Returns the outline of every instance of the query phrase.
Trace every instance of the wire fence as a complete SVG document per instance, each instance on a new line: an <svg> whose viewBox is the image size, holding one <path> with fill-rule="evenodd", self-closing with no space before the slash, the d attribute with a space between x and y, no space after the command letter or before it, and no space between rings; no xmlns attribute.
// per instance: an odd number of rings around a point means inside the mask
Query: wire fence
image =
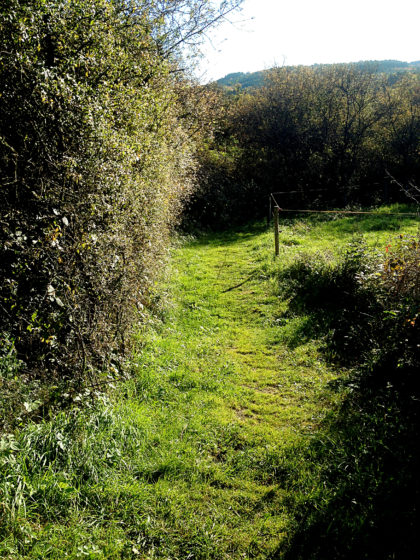
<svg viewBox="0 0 420 560"><path fill-rule="evenodd" d="M300 209L282 208L275 196L294 194L302 194L302 191L285 191L271 193L269 199L269 208L268 221L270 222L272 214L274 213L275 253L277 257L279 254L279 217L280 213L311 214L324 214L347 215L370 215L384 217L392 216L395 217L411 217L420 218L420 209L416 212L388 212L355 210L333 209L335 210L323 209ZM314 189L306 192L324 192L328 189ZM274 204L274 212L273 211L273 202Z"/></svg>
<svg viewBox="0 0 420 560"><path fill-rule="evenodd" d="M366 215L389 216L401 216L420 217L420 210L417 212L389 212L367 211L345 210L342 209L338 210L329 210L307 209L296 209L282 208L279 204L274 195L285 194L292 194L293 191L281 193L282 192L271 193L271 198L279 212L296 213L340 214L359 215ZM311 192L316 192L319 190L315 190ZM294 191L296 193L299 193L299 191Z"/></svg>

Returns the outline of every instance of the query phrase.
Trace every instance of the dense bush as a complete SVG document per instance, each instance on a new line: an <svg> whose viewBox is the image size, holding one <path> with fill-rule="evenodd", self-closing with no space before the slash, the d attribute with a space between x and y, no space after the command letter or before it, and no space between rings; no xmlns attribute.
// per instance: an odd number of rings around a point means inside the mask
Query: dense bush
<svg viewBox="0 0 420 560"><path fill-rule="evenodd" d="M175 63L170 48L199 27L200 19L185 23L176 11L186 3L172 3L168 14L174 21L165 20L155 3L146 1L66 0L58 2L46 0L22 1L11 0L0 9L0 39L2 46L0 73L0 145L1 179L0 330L14 346L27 374L41 378L56 377L74 379L110 364L118 368L120 358L129 345L131 329L146 307L152 305L154 281L163 268L168 234L190 189L193 166L191 135L184 118L185 94L173 72ZM211 17L203 8L205 2L192 1L190 8Z"/></svg>

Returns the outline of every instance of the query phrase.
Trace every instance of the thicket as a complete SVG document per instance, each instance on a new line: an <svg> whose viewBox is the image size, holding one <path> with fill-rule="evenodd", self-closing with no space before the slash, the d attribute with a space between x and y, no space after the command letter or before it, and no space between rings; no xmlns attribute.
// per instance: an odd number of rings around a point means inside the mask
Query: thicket
<svg viewBox="0 0 420 560"><path fill-rule="evenodd" d="M240 1L222 2L217 10L208 0L169 1L127 0L11 0L0 5L1 62L0 67L0 160L1 164L0 223L0 331L2 355L2 392L20 394L9 387L11 383L38 394L38 381L49 381L49 400L62 393L61 384L77 384L87 378L97 384L99 372L119 370L130 343L132 329L156 300L154 284L164 265L168 235L191 188L194 172L194 137L202 125L197 94L180 72L180 46L194 42L195 37Z"/></svg>
<svg viewBox="0 0 420 560"><path fill-rule="evenodd" d="M267 73L265 86L252 92L242 91L233 96L220 91L222 113L217 115L218 129L201 154L203 181L190 206L190 216L208 225L220 227L227 223L266 216L269 194L278 191L294 194L278 196L278 203L283 207L333 206L340 207L359 204L366 205L406 200L405 194L392 178L405 187L419 183L420 169L419 147L420 143L420 77L419 73L386 74L355 65L331 65L309 68L278 68Z"/></svg>

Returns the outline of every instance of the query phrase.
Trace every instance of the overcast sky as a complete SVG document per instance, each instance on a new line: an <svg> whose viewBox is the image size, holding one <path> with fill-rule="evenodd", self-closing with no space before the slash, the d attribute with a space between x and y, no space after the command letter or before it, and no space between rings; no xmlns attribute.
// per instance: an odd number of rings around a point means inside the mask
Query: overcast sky
<svg viewBox="0 0 420 560"><path fill-rule="evenodd" d="M395 59L409 62L420 59L420 0L244 0L242 12L231 16L232 24L225 23L211 35L212 41L206 43L199 73L200 81L205 82L220 78L229 73L261 70L276 65L310 65L316 63L355 62L361 60L374 60Z"/></svg>

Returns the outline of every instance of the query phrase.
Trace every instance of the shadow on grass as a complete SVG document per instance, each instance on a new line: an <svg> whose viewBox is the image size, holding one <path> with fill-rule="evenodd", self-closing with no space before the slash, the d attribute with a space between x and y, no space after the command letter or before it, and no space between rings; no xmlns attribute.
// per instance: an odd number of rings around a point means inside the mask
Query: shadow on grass
<svg viewBox="0 0 420 560"><path fill-rule="evenodd" d="M296 328L291 328L286 340L291 347L311 338L324 336L326 357L352 367L352 373L337 383L336 389L342 396L342 405L326 419L300 458L298 471L291 463L291 472L281 481L289 492L290 504L297 523L288 542L272 558L284 560L409 560L417 558L420 542L417 518L420 494L419 476L420 468L420 390L419 374L420 368L420 327L415 320L407 320L418 307L418 296L414 295L410 306L407 295L399 302L380 291L380 284L360 281L361 275L369 273L369 263L362 245L356 245L343 261L332 266L325 262L302 261L295 263L281 273L280 282L290 299L290 314L295 317Z"/></svg>
<svg viewBox="0 0 420 560"><path fill-rule="evenodd" d="M357 559L362 560L413 560L418 557L419 539L417 515L420 494L418 475L420 466L419 445L419 420L420 412L415 371L407 369L400 374L405 377L405 387L392 385L387 379L394 377L394 371L376 371L374 375L353 376L347 383L348 395L338 414L330 418L308 448L305 457L306 472L300 474L301 484L289 479L286 483L292 497L292 507L295 511L297 528L287 545L278 550L273 558L287 560Z"/></svg>
<svg viewBox="0 0 420 560"><path fill-rule="evenodd" d="M196 238L189 242L189 245L198 247L209 246L216 246L227 247L231 245L236 245L240 241L250 241L265 232L270 231L271 227L267 226L267 222L254 222L245 226L239 226L230 230L219 232L208 232L200 233Z"/></svg>

